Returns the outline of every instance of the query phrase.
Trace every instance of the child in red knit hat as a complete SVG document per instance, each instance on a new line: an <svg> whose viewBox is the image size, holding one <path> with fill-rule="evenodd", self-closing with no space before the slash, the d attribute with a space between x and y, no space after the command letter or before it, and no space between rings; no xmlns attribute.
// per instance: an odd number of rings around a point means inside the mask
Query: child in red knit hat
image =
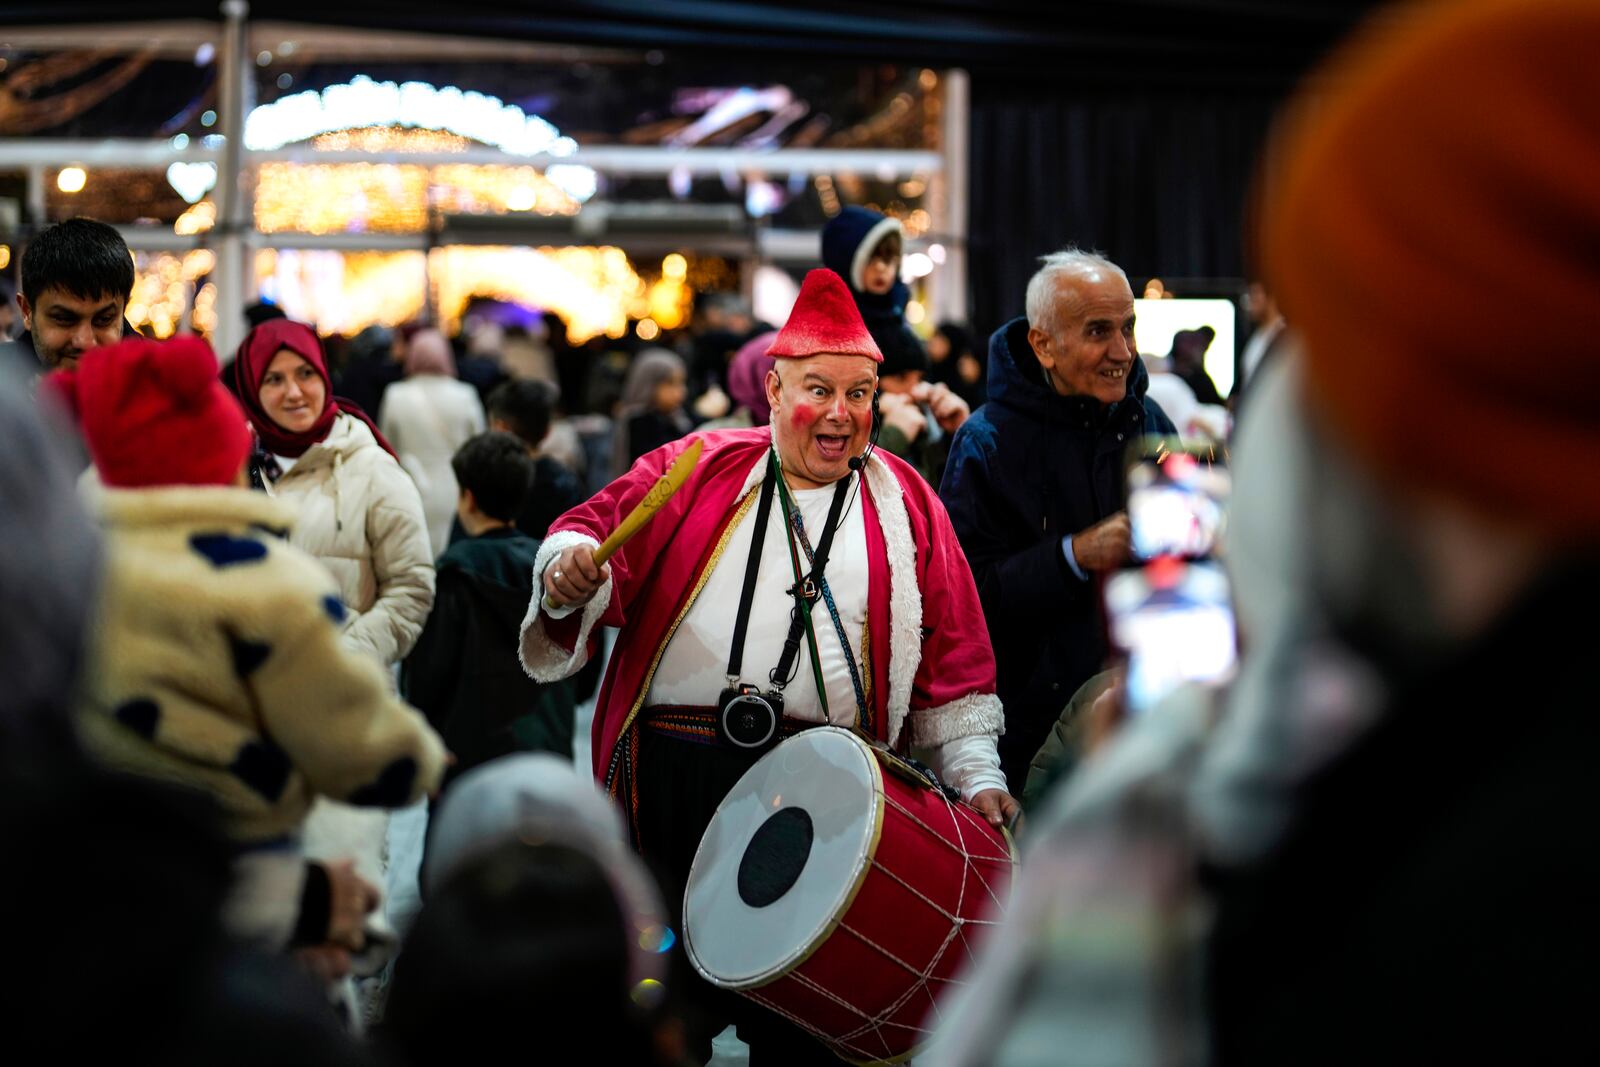
<svg viewBox="0 0 1600 1067"><path fill-rule="evenodd" d="M252 436L238 403L217 380L217 362L207 343L194 337L161 342L132 338L85 354L76 367L49 375L44 390L64 402L76 419L105 491L99 501L107 548L106 578L79 715L80 732L93 754L123 770L198 787L219 802L230 834L244 846L235 913L227 917L235 930L271 944L336 942L358 950L363 939L361 916L330 913L330 902L349 898L328 890L328 870L299 861L298 832L316 794L381 808L407 805L438 786L446 758L440 740L414 711L391 696L379 666L344 650L338 636L344 610L327 571L282 538L295 516L276 500L242 486Z"/></svg>

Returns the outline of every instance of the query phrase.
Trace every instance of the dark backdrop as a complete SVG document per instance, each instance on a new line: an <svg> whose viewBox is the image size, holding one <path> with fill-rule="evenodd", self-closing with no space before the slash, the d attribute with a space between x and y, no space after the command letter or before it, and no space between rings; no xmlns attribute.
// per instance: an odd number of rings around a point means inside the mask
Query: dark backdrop
<svg viewBox="0 0 1600 1067"><path fill-rule="evenodd" d="M972 89L969 244L969 292L972 326L984 334L1023 311L1024 289L1039 256L1071 244L1103 252L1135 277L1238 278L1246 274L1243 213L1259 150L1279 98L1272 94L1214 95L1138 92L1053 96L1027 84L975 77Z"/></svg>

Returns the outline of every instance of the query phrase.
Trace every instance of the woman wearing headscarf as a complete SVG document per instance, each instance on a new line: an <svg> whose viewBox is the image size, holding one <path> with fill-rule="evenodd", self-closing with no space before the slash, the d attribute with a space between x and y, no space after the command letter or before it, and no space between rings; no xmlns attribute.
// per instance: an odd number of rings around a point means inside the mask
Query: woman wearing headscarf
<svg viewBox="0 0 1600 1067"><path fill-rule="evenodd" d="M684 409L687 392L687 375L684 360L666 349L652 348L640 352L629 369L614 422L613 465L616 472L626 472L637 458L690 432L695 424Z"/></svg>
<svg viewBox="0 0 1600 1067"><path fill-rule="evenodd" d="M378 421L383 432L393 443L402 465L412 477L421 496L433 554L438 556L447 544L459 492L450 461L460 446L487 427L483 406L475 387L456 379L456 368L448 340L438 330L424 329L411 338L404 362L405 379L386 390Z"/></svg>
<svg viewBox="0 0 1600 1067"><path fill-rule="evenodd" d="M324 356L315 331L305 325L281 318L263 324L248 334L227 374L248 415L260 446L259 482L266 491L293 504L298 516L290 543L321 560L337 580L347 614L344 640L388 666L402 660L418 639L434 598L434 575L422 505L416 487L401 468L388 441L360 408L332 394Z"/></svg>

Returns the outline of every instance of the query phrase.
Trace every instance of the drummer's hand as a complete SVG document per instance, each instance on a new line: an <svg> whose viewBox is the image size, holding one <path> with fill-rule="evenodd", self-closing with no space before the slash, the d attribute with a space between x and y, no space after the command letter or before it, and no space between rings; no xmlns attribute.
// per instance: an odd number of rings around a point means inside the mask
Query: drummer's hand
<svg viewBox="0 0 1600 1067"><path fill-rule="evenodd" d="M546 569L544 576L544 586L551 605L560 608L586 604L611 575L610 565L595 563L593 546L579 545L564 550Z"/></svg>
<svg viewBox="0 0 1600 1067"><path fill-rule="evenodd" d="M992 788L976 793L971 802L972 806L987 818L990 824L997 828L1007 826L1020 812L1020 804L1003 789Z"/></svg>

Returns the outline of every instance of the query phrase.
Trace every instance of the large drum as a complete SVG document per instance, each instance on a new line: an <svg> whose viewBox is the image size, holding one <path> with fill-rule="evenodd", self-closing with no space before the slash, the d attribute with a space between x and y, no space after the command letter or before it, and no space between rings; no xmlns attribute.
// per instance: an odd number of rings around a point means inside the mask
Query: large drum
<svg viewBox="0 0 1600 1067"><path fill-rule="evenodd" d="M722 802L699 847L685 892L684 923L685 946L696 969L712 984L737 991L812 1032L846 1059L861 1062L903 1061L927 1040L937 1019L935 1003L970 961L976 944L1006 901L1015 860L1008 839L973 809L946 796L902 761L844 729L815 727L780 744L751 768Z"/></svg>

